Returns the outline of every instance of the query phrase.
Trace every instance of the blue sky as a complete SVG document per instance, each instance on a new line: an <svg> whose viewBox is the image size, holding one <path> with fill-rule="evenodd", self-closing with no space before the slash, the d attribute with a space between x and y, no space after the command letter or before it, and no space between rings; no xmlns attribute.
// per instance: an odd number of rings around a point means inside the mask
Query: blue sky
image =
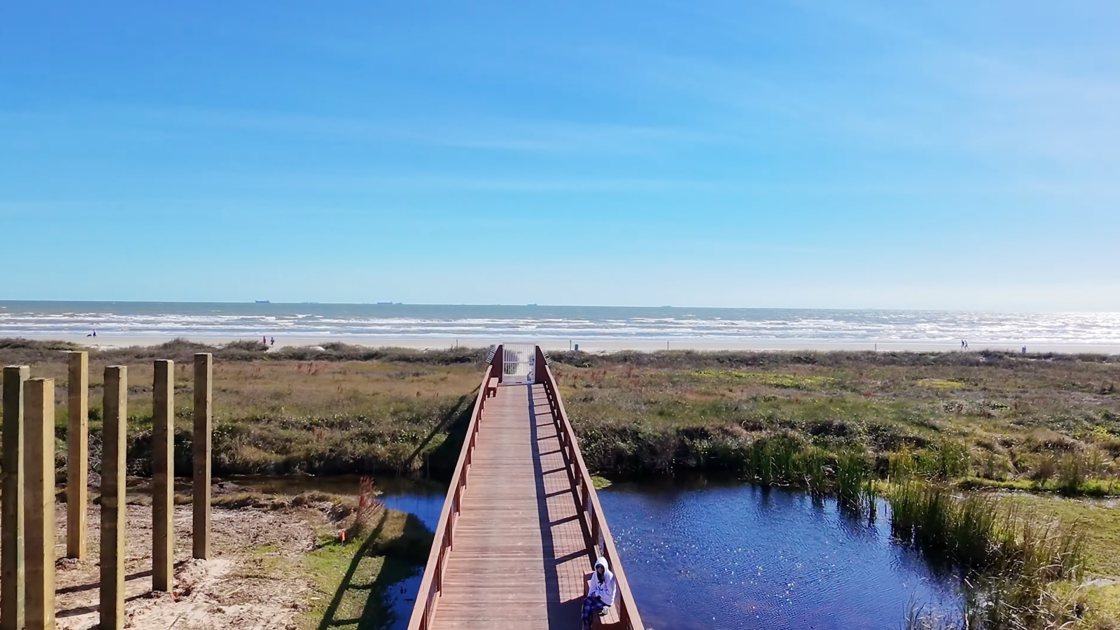
<svg viewBox="0 0 1120 630"><path fill-rule="evenodd" d="M1120 21L1116 2L722 2L634 2L230 3L0 3L0 251L9 272L0 277L0 299L243 300L372 302L986 309L991 310L1120 310Z"/></svg>

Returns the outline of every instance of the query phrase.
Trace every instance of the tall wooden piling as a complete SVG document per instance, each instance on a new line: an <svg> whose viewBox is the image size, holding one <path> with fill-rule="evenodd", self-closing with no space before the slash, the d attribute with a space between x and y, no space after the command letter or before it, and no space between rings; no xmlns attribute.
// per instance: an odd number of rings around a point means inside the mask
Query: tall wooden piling
<svg viewBox="0 0 1120 630"><path fill-rule="evenodd" d="M122 630L125 621L124 610L125 579L124 564L126 514L125 509L126 480L125 475L127 403L127 368L123 366L105 367L104 380L103 440L101 490L100 601L100 630Z"/></svg>
<svg viewBox="0 0 1120 630"><path fill-rule="evenodd" d="M212 355L208 353L199 353L194 355L194 386L193 465L193 558L208 559L210 555L211 485L212 383Z"/></svg>
<svg viewBox="0 0 1120 630"><path fill-rule="evenodd" d="M173 585L174 537L174 459L173 450L174 428L174 362L169 360L157 360L154 367L153 436L152 464L153 468L153 525L152 590L169 592Z"/></svg>
<svg viewBox="0 0 1120 630"><path fill-rule="evenodd" d="M3 447L2 455L3 475L2 483L3 493L0 515L0 585L0 630L23 630L25 623L24 490L24 385L30 374L29 366L8 366L3 369Z"/></svg>
<svg viewBox="0 0 1120 630"><path fill-rule="evenodd" d="M26 630L53 630L55 623L55 443L54 427L55 417L54 379L31 379L26 382L25 389L26 458L25 462L26 496Z"/></svg>
<svg viewBox="0 0 1120 630"><path fill-rule="evenodd" d="M88 495L87 491L88 479L88 353L84 351L69 352L68 391L67 466L67 557L79 559L86 556L86 538Z"/></svg>

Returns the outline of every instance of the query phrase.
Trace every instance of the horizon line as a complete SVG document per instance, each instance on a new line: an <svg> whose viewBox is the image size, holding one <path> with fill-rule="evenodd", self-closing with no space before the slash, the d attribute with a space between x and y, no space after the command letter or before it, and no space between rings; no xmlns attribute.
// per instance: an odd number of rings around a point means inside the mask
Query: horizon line
<svg viewBox="0 0 1120 630"><path fill-rule="evenodd" d="M1008 310L868 307L797 307L763 306L629 305L585 304L491 303L444 303L430 302L412 303L384 301L380 302L332 302L310 301L289 302L264 300L259 301L167 300L115 300L31 299L0 299L0 304L54 303L91 304L193 304L279 306L385 306L428 307L461 307L562 308L639 309L658 310L663 309L686 310L762 310L809 311L898 312L973 313L1008 314L1089 314L1120 313L1120 310Z"/></svg>

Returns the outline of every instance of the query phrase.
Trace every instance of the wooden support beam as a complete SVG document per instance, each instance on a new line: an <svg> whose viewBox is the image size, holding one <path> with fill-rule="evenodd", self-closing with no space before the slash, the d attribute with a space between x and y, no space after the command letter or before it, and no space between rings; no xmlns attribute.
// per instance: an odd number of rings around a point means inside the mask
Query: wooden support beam
<svg viewBox="0 0 1120 630"><path fill-rule="evenodd" d="M169 360L157 360L154 365L153 406L153 522L152 587L154 591L171 592L174 582L173 570L175 537L174 530L174 506L173 502L174 486L174 362Z"/></svg>
<svg viewBox="0 0 1120 630"><path fill-rule="evenodd" d="M105 367L104 380L103 441L101 483L100 608L100 630L122 630L125 622L124 607L125 583L124 561L126 516L126 481L125 472L128 388L127 381L127 368L123 366Z"/></svg>
<svg viewBox="0 0 1120 630"><path fill-rule="evenodd" d="M194 355L194 386L193 469L192 481L193 493L193 545L192 554L194 558L208 559L210 555L211 488L212 376L213 359L211 353L199 353Z"/></svg>
<svg viewBox="0 0 1120 630"><path fill-rule="evenodd" d="M25 623L24 489L24 385L30 374L29 366L8 366L3 369L3 447L2 455L3 475L2 483L3 493L0 514L0 598L0 630L23 630Z"/></svg>
<svg viewBox="0 0 1120 630"><path fill-rule="evenodd" d="M25 466L26 494L26 630L53 630L55 626L55 409L54 379L30 379L25 386L26 454Z"/></svg>
<svg viewBox="0 0 1120 630"><path fill-rule="evenodd" d="M494 368L492 375L497 377L498 383L503 382L504 362L504 344L499 344L496 348L491 364ZM485 383L482 385L485 387Z"/></svg>
<svg viewBox="0 0 1120 630"><path fill-rule="evenodd" d="M88 495L88 353L84 351L69 352L68 391L67 464L67 557L80 559L86 556L86 539Z"/></svg>

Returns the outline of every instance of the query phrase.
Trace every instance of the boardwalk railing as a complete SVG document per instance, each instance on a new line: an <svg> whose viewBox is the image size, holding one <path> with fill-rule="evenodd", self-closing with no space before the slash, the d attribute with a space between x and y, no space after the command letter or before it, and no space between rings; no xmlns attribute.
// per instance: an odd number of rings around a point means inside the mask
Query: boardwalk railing
<svg viewBox="0 0 1120 630"><path fill-rule="evenodd" d="M467 482L481 417L486 399L487 384L492 376L500 376L500 367L495 374L495 368L492 363L485 370L468 427L463 448L460 454L434 535L433 545L417 596L417 602L408 626L409 630L428 630L441 593L448 555L452 549L455 527L461 507L462 494ZM497 361L501 361L502 347L497 347Z"/></svg>
<svg viewBox="0 0 1120 630"><path fill-rule="evenodd" d="M606 558L616 578L618 589L616 603L622 627L631 630L645 630L623 568L589 472L583 458L573 429L560 396L555 378L539 345L536 350L536 381L544 387L553 416L558 425L558 433L568 469L577 493L580 511L579 515L591 537L590 542L600 556Z"/></svg>
<svg viewBox="0 0 1120 630"><path fill-rule="evenodd" d="M588 470L578 446L575 435L559 394L555 379L540 348L534 349L534 380L544 387L572 486L579 519L588 535L586 542L588 550L607 559L616 577L618 590L615 606L620 622L617 626L627 630L645 630L641 620ZM456 525L460 517L463 496L468 480L487 395L487 387L492 377L501 380L503 367L503 347L499 345L484 373L463 445L434 535L433 544L408 626L408 630L430 630L443 590L445 574L454 543Z"/></svg>

